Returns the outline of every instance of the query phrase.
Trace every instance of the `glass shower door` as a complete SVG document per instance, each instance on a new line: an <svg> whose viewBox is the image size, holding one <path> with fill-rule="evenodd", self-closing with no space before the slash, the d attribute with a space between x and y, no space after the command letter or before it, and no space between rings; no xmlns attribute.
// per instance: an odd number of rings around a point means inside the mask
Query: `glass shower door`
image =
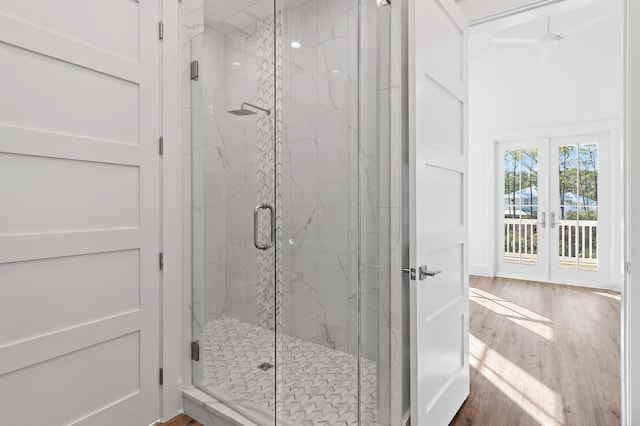
<svg viewBox="0 0 640 426"><path fill-rule="evenodd" d="M378 185L378 180L390 181L390 113L389 32L391 9L372 0L260 0L243 9L237 3L205 0L205 30L191 50L199 65L199 79L191 82L193 91L192 118L193 335L199 344L200 361L193 361L195 385L259 424L308 425L390 425L390 259L383 255L391 240L388 186Z"/></svg>
<svg viewBox="0 0 640 426"><path fill-rule="evenodd" d="M192 40L192 59L198 62L198 77L192 81L191 128L192 212L193 335L198 347L194 345L193 380L197 386L254 421L263 424L272 424L275 413L275 332L277 324L276 293L277 286L276 251L279 244L277 227L279 223L276 188L276 123L278 115L274 85L274 25L273 0L263 0L243 9L236 7L222 8L213 1L205 2L206 15L204 32Z"/></svg>

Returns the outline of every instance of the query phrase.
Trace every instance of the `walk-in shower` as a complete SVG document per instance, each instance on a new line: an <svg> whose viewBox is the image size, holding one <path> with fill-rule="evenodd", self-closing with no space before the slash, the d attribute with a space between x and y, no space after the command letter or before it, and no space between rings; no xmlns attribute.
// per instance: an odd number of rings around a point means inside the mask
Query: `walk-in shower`
<svg viewBox="0 0 640 426"><path fill-rule="evenodd" d="M200 77L192 82L192 240L194 384L259 424L308 425L390 425L390 293L388 180L389 168L389 26L391 9L375 0L205 0L205 30L191 40L192 60L199 62Z"/></svg>

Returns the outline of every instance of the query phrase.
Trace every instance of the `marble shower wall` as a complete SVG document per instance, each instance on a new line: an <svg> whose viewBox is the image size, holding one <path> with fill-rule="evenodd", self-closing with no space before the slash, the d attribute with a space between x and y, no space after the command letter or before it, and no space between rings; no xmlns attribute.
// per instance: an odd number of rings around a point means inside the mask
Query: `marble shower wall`
<svg viewBox="0 0 640 426"><path fill-rule="evenodd" d="M387 224L381 230L379 220L388 219L388 210L379 213L379 199L389 200L388 184L379 184L378 144L383 142L387 147L382 160L388 162L388 128L379 142L379 126L388 125L388 106L385 119L378 105L380 88L388 88L388 57L378 64L378 8L375 0L362 0L361 13L361 141L358 153L358 6L355 0L317 0L284 10L285 134L284 170L285 178L285 224L289 224L289 238L285 237L285 282L284 303L285 333L354 354L358 343L357 301L358 289L358 237L361 245L361 340L363 356L374 361L378 358L380 322L388 323L389 302L388 279L379 284L379 272L388 250L379 251L379 243L388 243L388 239L379 241L380 231L389 233ZM361 205L361 217L358 223L358 200ZM383 94L383 103L389 100L388 91ZM358 174L362 191L358 194Z"/></svg>
<svg viewBox="0 0 640 426"><path fill-rule="evenodd" d="M202 147L194 147L193 160L194 173L193 192L194 200L201 196L203 208L203 238L205 297L205 321L209 321L221 315L226 315L256 325L257 321L257 254L253 242L253 208L256 204L257 148L257 115L240 117L229 114L228 110L239 109L243 101L256 103L257 91L257 38L253 35L255 27L226 33L210 28L205 29L201 67L203 123L194 123L194 127L203 130ZM197 232L194 218L194 240Z"/></svg>

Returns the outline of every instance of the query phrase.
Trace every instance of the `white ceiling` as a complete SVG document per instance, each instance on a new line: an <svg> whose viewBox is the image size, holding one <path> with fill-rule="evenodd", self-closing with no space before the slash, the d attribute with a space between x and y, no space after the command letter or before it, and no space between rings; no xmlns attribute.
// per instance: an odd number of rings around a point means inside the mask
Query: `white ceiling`
<svg viewBox="0 0 640 426"><path fill-rule="evenodd" d="M223 32L227 32L238 29L243 29L252 24L266 18L274 13L274 6L275 0L205 0L205 26L211 28L216 27L216 29ZM289 8L296 7L311 0L282 0L277 3L284 8Z"/></svg>
<svg viewBox="0 0 640 426"><path fill-rule="evenodd" d="M551 31L562 36L566 39L578 36L583 32L592 31L603 25L611 25L612 20L621 17L623 10L619 0L600 0L589 5L566 12L551 16ZM502 47L511 49L514 44L502 44L492 43L491 40L500 39L541 39L547 31L547 16L510 27L476 33L470 38L470 54L474 55L490 47L494 49Z"/></svg>

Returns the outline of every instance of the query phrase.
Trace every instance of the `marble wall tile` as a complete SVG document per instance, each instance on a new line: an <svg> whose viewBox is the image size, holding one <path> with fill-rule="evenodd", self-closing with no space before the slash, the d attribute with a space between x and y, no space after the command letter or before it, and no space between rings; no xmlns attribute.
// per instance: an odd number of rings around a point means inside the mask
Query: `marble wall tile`
<svg viewBox="0 0 640 426"><path fill-rule="evenodd" d="M402 233L402 208L390 208L390 245L389 243L390 252L389 256L390 262L390 272L389 276L390 284L390 301L387 305L390 310L390 327L400 330L402 326L403 304L403 292L404 282L406 278L403 270L403 252L409 249L403 246Z"/></svg>
<svg viewBox="0 0 640 426"><path fill-rule="evenodd" d="M193 259L192 280L193 278L192 291L192 302L204 302L204 293L205 279L204 268L205 264L204 245L204 207L192 207L193 223L193 251L192 255Z"/></svg>
<svg viewBox="0 0 640 426"><path fill-rule="evenodd" d="M319 252L347 255L347 214L346 183L336 182L334 183L320 183L318 186L318 225L320 230L318 246Z"/></svg>
<svg viewBox="0 0 640 426"><path fill-rule="evenodd" d="M335 182L346 182L348 169L347 144L347 111L343 109L320 113L318 117L318 181L322 183ZM342 211L347 212L343 206Z"/></svg>
<svg viewBox="0 0 640 426"><path fill-rule="evenodd" d="M368 233L372 233L377 232L378 228L377 214L378 190L378 162L376 156L360 157L360 214L361 216L360 227L361 232ZM350 229L357 229L357 223ZM357 215L352 215L352 218L357 219Z"/></svg>
<svg viewBox="0 0 640 426"><path fill-rule="evenodd" d="M226 198L226 184L225 180L228 166L228 161L224 155L224 151L222 148L205 146L204 149L204 205L224 205ZM223 224L225 221L223 216L223 220Z"/></svg>
<svg viewBox="0 0 640 426"><path fill-rule="evenodd" d="M291 162L289 180L291 187L290 198L285 198L285 203L287 199L292 206L317 206L318 163L318 144L316 139L303 139L290 142Z"/></svg>
<svg viewBox="0 0 640 426"><path fill-rule="evenodd" d="M391 5L390 30L390 53L390 87L400 87L402 83L402 8L402 4Z"/></svg>
<svg viewBox="0 0 640 426"><path fill-rule="evenodd" d="M233 186L245 184L245 127L230 129L226 131L225 141L226 145L226 157L228 161L227 178L227 184Z"/></svg>
<svg viewBox="0 0 640 426"><path fill-rule="evenodd" d="M245 288L245 316L244 321L251 324L258 324L258 315L257 292L257 283L255 280L252 282L247 282ZM249 276L246 273L245 276Z"/></svg>
<svg viewBox="0 0 640 426"><path fill-rule="evenodd" d="M182 108L181 129L181 143L182 141L181 149L182 155L190 155L192 151L191 142L191 114L192 112L190 108L184 107Z"/></svg>
<svg viewBox="0 0 640 426"><path fill-rule="evenodd" d="M308 139L317 137L318 88L317 77L317 69L306 71L292 75L290 86L290 114L287 126L287 136L289 140Z"/></svg>
<svg viewBox="0 0 640 426"><path fill-rule="evenodd" d="M392 54L391 49L391 33L390 33L392 14L392 7L376 7L374 10L370 5L369 10L371 11L375 10L376 18L376 22L377 42L374 48L376 52L376 69L375 76L371 77L376 79L378 83L378 89L385 89L391 87L391 70L392 64L390 60Z"/></svg>
<svg viewBox="0 0 640 426"><path fill-rule="evenodd" d="M204 42L202 60L200 63L200 74L199 78L202 79L203 83L215 90L220 91L225 91L226 69L226 35L213 29L207 29L204 33Z"/></svg>
<svg viewBox="0 0 640 426"><path fill-rule="evenodd" d="M377 61L378 49L378 16L379 10L388 8L377 7L376 0L361 0L361 27L360 31L361 49L361 69L360 80L367 80L379 78L378 73Z"/></svg>
<svg viewBox="0 0 640 426"><path fill-rule="evenodd" d="M402 96L400 87L392 87L390 94L390 103L391 107L390 122L390 143L389 168L390 194L389 198L390 202L390 206L398 208L402 206L402 170L403 166L402 151L402 108Z"/></svg>
<svg viewBox="0 0 640 426"><path fill-rule="evenodd" d="M238 30L239 31L228 32L226 38L226 63L225 61L227 75L236 73L239 70L246 64L246 35L244 31Z"/></svg>
<svg viewBox="0 0 640 426"><path fill-rule="evenodd" d="M348 286L348 273L347 256L343 255L318 253L318 283L319 305L319 317L323 323L343 328L347 328L347 308Z"/></svg>
<svg viewBox="0 0 640 426"><path fill-rule="evenodd" d="M191 196L193 206L204 206L204 147L199 147L192 152L191 159L191 169L193 174Z"/></svg>
<svg viewBox="0 0 640 426"><path fill-rule="evenodd" d="M217 318L219 314L224 313L226 297L226 289L225 280L226 276L225 271L225 262L217 262L205 265L205 290L204 294L205 308L205 321L207 322Z"/></svg>
<svg viewBox="0 0 640 426"><path fill-rule="evenodd" d="M347 22L348 3L344 0L317 0L318 10L318 41L321 42L334 38L342 36L347 34Z"/></svg>
<svg viewBox="0 0 640 426"><path fill-rule="evenodd" d="M318 108L320 112L347 108L348 68L348 58L349 56L347 35L335 38L320 43L318 47Z"/></svg>
<svg viewBox="0 0 640 426"><path fill-rule="evenodd" d="M205 84L203 88L204 92L204 106L203 110L204 128L204 135L203 142L206 146L223 147L225 143L224 139L226 127L226 97L224 91L219 90Z"/></svg>
<svg viewBox="0 0 640 426"><path fill-rule="evenodd" d="M391 145L390 141L391 133L391 113L390 108L391 96L390 89L382 89L377 91L377 102L378 106L377 119L377 168L378 172L377 203L378 207L391 207Z"/></svg>
<svg viewBox="0 0 640 426"><path fill-rule="evenodd" d="M318 313L318 285L317 276L308 274L292 273L291 282L291 289L289 295L290 303L290 313L289 331L291 336L314 342L318 341L319 328Z"/></svg>
<svg viewBox="0 0 640 426"><path fill-rule="evenodd" d="M377 323L377 309L363 309L361 311L362 320L361 321L361 352L362 356L370 360L377 360L378 352L378 333L379 327Z"/></svg>
<svg viewBox="0 0 640 426"><path fill-rule="evenodd" d="M318 38L318 20L317 9L318 5L314 0L301 6L292 8L288 10L289 18L289 31L285 39L284 50L291 55L291 72L295 74L317 68L318 64L317 52ZM290 47L293 42L299 43L300 47L296 48Z"/></svg>
<svg viewBox="0 0 640 426"><path fill-rule="evenodd" d="M244 235L245 219L237 213L245 210L245 194L244 185L238 185L236 186L226 185L225 202L226 215L225 220L226 229L225 238L225 243L228 244L232 243L242 245L244 241Z"/></svg>
<svg viewBox="0 0 640 426"><path fill-rule="evenodd" d="M289 258L284 258L290 265L290 271L297 273L318 275L318 254L317 250L318 242L318 213L317 206L291 206L291 227L290 240L293 240L293 245L288 246L291 254Z"/></svg>
<svg viewBox="0 0 640 426"><path fill-rule="evenodd" d="M341 327L325 323L322 319L323 317L321 313L320 318L320 334L318 343L324 346L341 351L346 352L348 351L348 329L345 327Z"/></svg>
<svg viewBox="0 0 640 426"><path fill-rule="evenodd" d="M222 203L217 205L208 205L204 207L204 211L205 259L205 263L225 262L225 238L226 226L225 215L226 217L225 207Z"/></svg>
<svg viewBox="0 0 640 426"><path fill-rule="evenodd" d="M182 155L182 180L183 202L183 206L192 206L192 172L192 158L191 154L187 155Z"/></svg>
<svg viewBox="0 0 640 426"><path fill-rule="evenodd" d="M191 117L191 148L192 152L200 148L204 145L204 141L205 137L204 132L204 121L203 112L200 110L195 110L191 109L192 114Z"/></svg>
<svg viewBox="0 0 640 426"><path fill-rule="evenodd" d="M373 156L377 155L378 137L378 121L379 117L378 112L378 95L375 78L361 81L361 132L362 134L360 144L361 154L365 156Z"/></svg>
<svg viewBox="0 0 640 426"><path fill-rule="evenodd" d="M378 304L378 278L379 264L378 259L377 232L362 232L360 237L361 239L361 250L360 252L362 269L361 273L360 298L361 307L365 309L374 310L377 312ZM374 318L376 323L378 318Z"/></svg>

